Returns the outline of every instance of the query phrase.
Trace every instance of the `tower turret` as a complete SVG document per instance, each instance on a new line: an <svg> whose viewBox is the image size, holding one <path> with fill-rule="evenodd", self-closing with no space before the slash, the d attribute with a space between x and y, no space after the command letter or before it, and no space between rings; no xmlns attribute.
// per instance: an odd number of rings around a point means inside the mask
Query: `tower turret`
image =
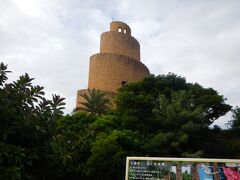
<svg viewBox="0 0 240 180"><path fill-rule="evenodd" d="M132 58L132 59L140 61L140 47L139 43L135 38L131 36L131 31L130 27L126 24L122 22L116 21L115 21L110 24L110 31L104 33L103 32L101 36L100 49L100 53L110 53L114 54L123 55Z"/></svg>

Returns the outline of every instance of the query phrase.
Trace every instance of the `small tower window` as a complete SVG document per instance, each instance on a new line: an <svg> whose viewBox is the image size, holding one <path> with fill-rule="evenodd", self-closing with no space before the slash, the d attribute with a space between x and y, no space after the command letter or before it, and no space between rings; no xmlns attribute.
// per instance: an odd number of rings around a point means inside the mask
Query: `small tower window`
<svg viewBox="0 0 240 180"><path fill-rule="evenodd" d="M127 30L125 28L123 32L126 34L127 32Z"/></svg>
<svg viewBox="0 0 240 180"><path fill-rule="evenodd" d="M126 84L127 82L128 81L123 81L121 82L122 86Z"/></svg>
<svg viewBox="0 0 240 180"><path fill-rule="evenodd" d="M122 30L119 26L118 31L119 32L123 31Z"/></svg>

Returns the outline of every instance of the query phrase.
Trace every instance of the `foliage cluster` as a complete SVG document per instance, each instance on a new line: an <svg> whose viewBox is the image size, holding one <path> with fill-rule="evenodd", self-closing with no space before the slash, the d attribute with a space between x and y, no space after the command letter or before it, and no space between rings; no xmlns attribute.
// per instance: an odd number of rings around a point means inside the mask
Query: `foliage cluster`
<svg viewBox="0 0 240 180"><path fill-rule="evenodd" d="M187 83L185 79L174 74L154 76L152 75L137 83L124 85L119 91L114 110L108 112L104 94L94 90L92 99L88 99L86 106L88 113L76 112L71 115L63 115L64 98L54 95L51 101L44 98L43 87L32 85L32 79L26 74L21 76L18 80L7 84L7 66L1 63L0 70L0 179L75 179L108 180L112 179L119 180L124 179L126 156L153 156L186 157L229 158L239 158L240 143L239 139L240 123L240 107L233 109L233 117L229 124L229 129L224 130L217 126L209 128L210 124L229 111L232 107L225 103L225 98L212 88L204 88L198 84ZM102 103L101 107L96 108L98 103Z"/></svg>

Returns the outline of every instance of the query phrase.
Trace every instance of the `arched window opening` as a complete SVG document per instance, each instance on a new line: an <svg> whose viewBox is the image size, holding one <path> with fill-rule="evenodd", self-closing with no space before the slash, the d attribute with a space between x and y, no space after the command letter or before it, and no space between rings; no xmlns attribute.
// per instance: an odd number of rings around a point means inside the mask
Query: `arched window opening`
<svg viewBox="0 0 240 180"><path fill-rule="evenodd" d="M123 31L122 30L119 26L118 31L119 32Z"/></svg>
<svg viewBox="0 0 240 180"><path fill-rule="evenodd" d="M123 32L126 34L127 32L127 30L125 28Z"/></svg>

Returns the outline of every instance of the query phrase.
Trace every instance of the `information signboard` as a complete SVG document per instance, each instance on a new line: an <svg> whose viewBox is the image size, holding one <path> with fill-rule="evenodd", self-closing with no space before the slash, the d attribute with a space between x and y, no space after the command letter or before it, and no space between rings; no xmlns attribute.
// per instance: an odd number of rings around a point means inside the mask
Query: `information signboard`
<svg viewBox="0 0 240 180"><path fill-rule="evenodd" d="M240 159L213 159L191 158L164 158L158 157L160 158L154 157L127 157L126 166L126 173L125 180L240 180Z"/></svg>

